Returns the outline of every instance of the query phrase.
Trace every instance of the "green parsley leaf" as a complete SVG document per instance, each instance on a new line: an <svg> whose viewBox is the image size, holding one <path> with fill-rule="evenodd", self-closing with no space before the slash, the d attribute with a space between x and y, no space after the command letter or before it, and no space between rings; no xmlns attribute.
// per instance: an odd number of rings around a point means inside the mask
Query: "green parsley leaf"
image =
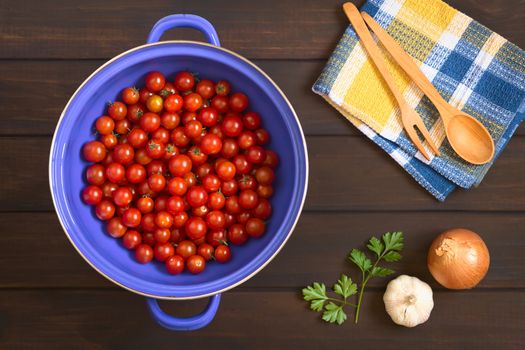
<svg viewBox="0 0 525 350"><path fill-rule="evenodd" d="M371 268L372 266L372 262L366 256L363 252L357 249L353 249L349 255L349 259L358 266L363 273L364 273L368 272Z"/></svg>
<svg viewBox="0 0 525 350"><path fill-rule="evenodd" d="M372 277L385 277L390 275L394 273L394 270L386 268L378 267L380 266L375 266L370 273Z"/></svg>
<svg viewBox="0 0 525 350"><path fill-rule="evenodd" d="M310 301L310 308L315 311L322 311L325 301L328 299L326 293L326 288L324 284L316 282L302 290L304 300Z"/></svg>
<svg viewBox="0 0 525 350"><path fill-rule="evenodd" d="M390 251L384 255L383 258L385 261L390 262L396 262L400 260L401 260L402 256L396 251Z"/></svg>
<svg viewBox="0 0 525 350"><path fill-rule="evenodd" d="M369 241L369 243L367 246L370 251L374 252L377 256L378 258L382 254L384 250L384 246L382 242L377 238L376 237L372 237Z"/></svg>
<svg viewBox="0 0 525 350"><path fill-rule="evenodd" d="M388 252L388 250L401 251L403 248L403 233L401 232L391 232L393 233L388 232L383 235L382 238L385 244L385 247Z"/></svg>
<svg viewBox="0 0 525 350"><path fill-rule="evenodd" d="M340 326L347 318L347 316L343 309L343 305L338 305L332 302L329 302L326 306L322 316L322 319L327 322L332 323L336 323Z"/></svg>
<svg viewBox="0 0 525 350"><path fill-rule="evenodd" d="M356 284L352 282L351 278L343 274L342 273L341 277L333 287L334 292L339 295L343 296L346 300L348 297L353 295L357 293L357 286Z"/></svg>

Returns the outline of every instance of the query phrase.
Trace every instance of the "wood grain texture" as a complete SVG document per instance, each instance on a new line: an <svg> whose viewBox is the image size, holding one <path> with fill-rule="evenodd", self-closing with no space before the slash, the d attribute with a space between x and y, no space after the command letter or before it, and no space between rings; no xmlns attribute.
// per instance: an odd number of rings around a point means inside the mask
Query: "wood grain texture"
<svg viewBox="0 0 525 350"><path fill-rule="evenodd" d="M147 312L144 298L124 291L76 291L43 290L39 291L0 291L0 346L5 349L32 348L68 349L168 349L179 348L202 349L212 347L216 349L311 349L366 349L370 348L393 349L418 348L431 349L521 349L525 339L523 331L525 320L522 316L524 301L522 292L512 291L434 292L435 307L428 322L411 330L396 326L385 312L382 300L382 290L366 292L359 325L348 323L341 327L323 324L314 312L309 311L297 292L289 291L228 292L224 294L215 320L205 329L195 332L171 332L156 325ZM204 300L188 302L165 302L161 304L167 312L178 315L189 315L199 312L204 306Z"/></svg>
<svg viewBox="0 0 525 350"><path fill-rule="evenodd" d="M428 272L426 265L426 255L431 242L437 234L451 227L467 227L480 233L490 248L491 260L490 271L478 288L525 288L525 273L523 269L525 245L522 229L525 225L525 217L521 214L426 213L303 213L293 236L273 262L240 288L273 288L286 287L298 289L317 280L333 283L342 271L358 277L357 269L344 259L352 248L364 248L365 241L372 235L378 236L390 230L403 230L406 238L403 261L392 266L398 271L419 277L430 283L433 288L440 288ZM77 253L64 234L54 213L35 213L30 215L20 213L16 214L0 214L0 232L7 233L0 236L0 288L36 288L53 287L76 288L117 288L91 268ZM386 280L372 279L371 286L383 286ZM46 249L40 249L44 243Z"/></svg>
<svg viewBox="0 0 525 350"><path fill-rule="evenodd" d="M251 58L327 58L348 23L340 8L343 2L339 0L291 0L287 1L269 0L260 2L248 1L226 1L219 4L211 0L189 1L150 0L144 10L145 3L120 0L112 1L95 0L87 2L79 0L70 1L60 0L45 1L29 0L4 0L0 8L0 39L2 43L0 58L109 58L130 48L143 44L150 29L157 20L167 15L177 13L192 13L200 15L211 21L217 29L223 46ZM525 43L522 33L525 20L524 4L522 0L496 0L492 1L470 0L451 0L447 2L522 47ZM202 40L200 35L188 31L178 32L163 37L167 39L179 38ZM355 0L356 5L362 4L363 0Z"/></svg>
<svg viewBox="0 0 525 350"><path fill-rule="evenodd" d="M520 160L525 151L525 138L519 137L513 140L479 187L468 191L459 190L448 198L446 204L437 201L422 188L394 161L370 141L364 138L344 137L307 137L307 144L309 152L310 168L309 188L305 208L309 210L352 210L356 211L371 210L444 210L525 211L525 188L522 178L524 163ZM0 174L3 180L0 184L0 196L5 199L0 205L0 211L48 211L53 209L49 191L47 174L50 137L2 137L0 143L4 167L0 167ZM345 164L341 171L332 171L337 164Z"/></svg>

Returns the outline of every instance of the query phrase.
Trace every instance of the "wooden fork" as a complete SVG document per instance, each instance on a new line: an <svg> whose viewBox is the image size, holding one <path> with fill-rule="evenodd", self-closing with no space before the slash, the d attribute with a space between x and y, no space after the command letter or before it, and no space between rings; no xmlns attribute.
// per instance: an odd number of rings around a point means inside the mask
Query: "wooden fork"
<svg viewBox="0 0 525 350"><path fill-rule="evenodd" d="M439 151L432 139L421 118L414 109L411 108L395 83L394 79L388 70L384 61L381 53L359 11L355 5L351 3L345 3L343 6L344 11L355 30L367 52L371 58L393 95L400 108L401 118L405 131L418 150L426 159L431 160L420 139L416 131L417 129L426 141L430 148L436 156L440 155Z"/></svg>

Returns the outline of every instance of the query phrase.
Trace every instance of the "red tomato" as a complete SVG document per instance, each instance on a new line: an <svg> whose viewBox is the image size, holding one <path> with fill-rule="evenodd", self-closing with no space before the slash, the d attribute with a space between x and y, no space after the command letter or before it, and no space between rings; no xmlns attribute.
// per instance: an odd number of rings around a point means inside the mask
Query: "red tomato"
<svg viewBox="0 0 525 350"><path fill-rule="evenodd" d="M95 127L98 133L102 135L106 135L111 134L114 129L115 124L112 118L111 118L107 116L102 116L97 119L97 120L95 124Z"/></svg>
<svg viewBox="0 0 525 350"><path fill-rule="evenodd" d="M259 168L258 168L255 173L255 177L258 183L262 185L271 185L275 179L275 175L273 169L267 166L263 166Z"/></svg>
<svg viewBox="0 0 525 350"><path fill-rule="evenodd" d="M161 91L165 84L165 78L163 74L157 71L154 71L147 74L145 80L146 87L149 91L153 92L157 92Z"/></svg>
<svg viewBox="0 0 525 350"><path fill-rule="evenodd" d="M109 220L106 226L106 229L109 235L115 238L119 238L123 236L126 232L127 230L126 226L122 222L121 218L117 217L113 217L113 218Z"/></svg>
<svg viewBox="0 0 525 350"><path fill-rule="evenodd" d="M130 183L134 183L135 184L143 182L146 178L146 169L142 165L135 163L134 163L127 168L126 173L126 178Z"/></svg>
<svg viewBox="0 0 525 350"><path fill-rule="evenodd" d="M174 221L173 226L176 228L182 228L185 224L189 217L185 210L174 215Z"/></svg>
<svg viewBox="0 0 525 350"><path fill-rule="evenodd" d="M133 198L133 195L130 189L126 187L120 187L114 191L112 196L115 204L120 207L124 207L128 206L131 202Z"/></svg>
<svg viewBox="0 0 525 350"><path fill-rule="evenodd" d="M215 254L214 252L215 260L220 263L224 263L230 260L231 258L231 252L229 247L225 245L219 245L219 246L215 248Z"/></svg>
<svg viewBox="0 0 525 350"><path fill-rule="evenodd" d="M122 100L128 105L132 105L136 104L139 100L140 96L139 91L134 87L128 87L123 90L122 95Z"/></svg>
<svg viewBox="0 0 525 350"><path fill-rule="evenodd" d="M184 129L185 134L190 138L193 139L200 137L202 132L203 128L202 124L198 121L196 120L192 120L185 124Z"/></svg>
<svg viewBox="0 0 525 350"><path fill-rule="evenodd" d="M252 218L248 219L245 225L246 232L252 237L259 237L263 235L266 229L264 221L258 218Z"/></svg>
<svg viewBox="0 0 525 350"><path fill-rule="evenodd" d="M170 274L175 275L182 273L184 269L184 259L179 255L174 255L170 257L165 261L165 265L167 270Z"/></svg>
<svg viewBox="0 0 525 350"><path fill-rule="evenodd" d="M132 122L137 122L142 116L145 112L145 108L141 103L137 103L132 105L128 107L127 116L128 120Z"/></svg>
<svg viewBox="0 0 525 350"><path fill-rule="evenodd" d="M148 213L154 210L154 200L149 197L143 197L139 199L138 199L136 203L137 208L142 212L140 213Z"/></svg>
<svg viewBox="0 0 525 350"><path fill-rule="evenodd" d="M236 169L237 173L242 175L249 174L253 168L253 166L248 160L247 156L244 154L239 154L233 158L233 163Z"/></svg>
<svg viewBox="0 0 525 350"><path fill-rule="evenodd" d="M183 211L184 211L185 207L184 199L182 197L178 196L173 196L168 199L167 204L167 210L170 214L174 215Z"/></svg>
<svg viewBox="0 0 525 350"><path fill-rule="evenodd" d="M225 139L223 142L223 146L221 150L221 156L228 159L235 157L239 152L239 147L237 143L234 139Z"/></svg>
<svg viewBox="0 0 525 350"><path fill-rule="evenodd" d="M198 166L195 172L198 178L201 179L202 179L214 171L213 166L209 163L205 163Z"/></svg>
<svg viewBox="0 0 525 350"><path fill-rule="evenodd" d="M206 154L204 154L198 146L192 146L188 151L188 153L187 153L190 158L192 162L193 166L197 166L197 167L203 164L207 161L208 157Z"/></svg>
<svg viewBox="0 0 525 350"><path fill-rule="evenodd" d="M103 197L103 192L101 188L100 190L100 187L94 185L90 185L85 188L82 193L82 197L84 202L91 205L95 205L101 202L101 201Z"/></svg>
<svg viewBox="0 0 525 350"><path fill-rule="evenodd" d="M223 208L225 204L226 200L224 196L221 192L214 192L209 194L208 199L207 206L212 210L219 210Z"/></svg>
<svg viewBox="0 0 525 350"><path fill-rule="evenodd" d="M221 113L225 113L228 112L229 108L228 102L228 98L224 96L222 96L216 95L211 101L211 107L213 107Z"/></svg>
<svg viewBox="0 0 525 350"><path fill-rule="evenodd" d="M144 264L148 263L152 260L154 255L153 250L149 245L145 244L141 244L136 247L135 254L136 260L140 263Z"/></svg>
<svg viewBox="0 0 525 350"><path fill-rule="evenodd" d="M265 198L260 198L259 201L258 205L252 210L252 214L257 218L264 220L268 219L271 215L272 213L272 208L270 202Z"/></svg>
<svg viewBox="0 0 525 350"><path fill-rule="evenodd" d="M100 220L107 220L111 219L114 215L115 211L115 206L108 200L103 199L105 200L103 200L97 204L95 211L97 216Z"/></svg>
<svg viewBox="0 0 525 350"><path fill-rule="evenodd" d="M236 196L231 196L226 199L225 204L225 211L230 214L239 214L242 210L239 203L239 198Z"/></svg>
<svg viewBox="0 0 525 350"><path fill-rule="evenodd" d="M199 81L196 87L195 91L199 94L205 99L209 99L215 95L215 86L213 82L209 80L204 79L204 80Z"/></svg>
<svg viewBox="0 0 525 350"><path fill-rule="evenodd" d="M164 99L170 95L178 93L177 92L173 84L169 82L166 82L163 88L159 93Z"/></svg>
<svg viewBox="0 0 525 350"><path fill-rule="evenodd" d="M126 119L115 121L114 132L122 136L123 135L127 135L129 132L131 128L131 122ZM124 142L121 140L127 140L127 138L122 138L118 141Z"/></svg>
<svg viewBox="0 0 525 350"><path fill-rule="evenodd" d="M113 192L119 187L116 184L109 182L103 184L102 189L104 197L113 199L112 198Z"/></svg>
<svg viewBox="0 0 525 350"><path fill-rule="evenodd" d="M197 254L201 256L207 261L213 259L214 248L210 244L204 243L203 243L199 245L197 249Z"/></svg>
<svg viewBox="0 0 525 350"><path fill-rule="evenodd" d="M154 140L150 140L147 145L145 149L146 149L146 153L150 158L155 159L159 159L164 157L166 152L164 144L156 141Z"/></svg>
<svg viewBox="0 0 525 350"><path fill-rule="evenodd" d="M238 189L238 185L236 180L232 179L231 180L225 181L224 180L221 186L221 192L226 196L231 196L237 193Z"/></svg>
<svg viewBox="0 0 525 350"><path fill-rule="evenodd" d="M166 98L163 105L164 109L168 112L177 112L181 110L183 106L184 102L183 97L177 94L173 94L166 97Z"/></svg>
<svg viewBox="0 0 525 350"><path fill-rule="evenodd" d="M154 234L151 232L147 232L142 235L142 241L143 243L148 245L151 247L153 247L156 243L155 239L154 238Z"/></svg>
<svg viewBox="0 0 525 350"><path fill-rule="evenodd" d="M151 134L151 139L159 143L166 144L170 141L170 132L166 129L162 127L159 127L158 129Z"/></svg>
<svg viewBox="0 0 525 350"><path fill-rule="evenodd" d="M179 176L179 177L183 176L191 171L192 166L192 162L191 160L188 156L181 154L173 156L169 160L169 165L168 163L170 173L174 176Z"/></svg>
<svg viewBox="0 0 525 350"><path fill-rule="evenodd" d="M206 223L209 228L213 230L217 230L221 229L225 227L225 220L226 220L223 212L221 211L216 210L209 212L206 216Z"/></svg>
<svg viewBox="0 0 525 350"><path fill-rule="evenodd" d="M217 231L212 231L207 233L206 238L206 242L215 247L219 246L220 244L224 243L227 238L226 231L224 230L215 230Z"/></svg>
<svg viewBox="0 0 525 350"><path fill-rule="evenodd" d="M266 199L271 197L273 194L273 187L270 185L258 185L256 190L259 197L266 198Z"/></svg>
<svg viewBox="0 0 525 350"><path fill-rule="evenodd" d="M250 175L244 175L238 180L238 184L240 191L249 189L254 190L257 188L257 183L254 177Z"/></svg>
<svg viewBox="0 0 525 350"><path fill-rule="evenodd" d="M266 158L266 151L260 146L250 146L252 147L248 148L246 154L248 161L254 164L259 164L263 163Z"/></svg>
<svg viewBox="0 0 525 350"><path fill-rule="evenodd" d="M191 206L195 208L200 206L205 205L208 199L208 195L206 191L203 187L199 186L193 186L188 189L188 191L186 195L186 199Z"/></svg>
<svg viewBox="0 0 525 350"><path fill-rule="evenodd" d="M197 117L200 122L207 127L211 127L218 123L219 117L219 112L213 107L207 107L202 109L199 113Z"/></svg>
<svg viewBox="0 0 525 350"><path fill-rule="evenodd" d="M139 90L139 101L143 104L145 104L148 98L153 95L153 92L152 92L145 88L143 88Z"/></svg>
<svg viewBox="0 0 525 350"><path fill-rule="evenodd" d="M126 165L132 162L134 158L135 153L133 147L128 144L119 144L114 148L113 153L113 157L114 161L121 164Z"/></svg>
<svg viewBox="0 0 525 350"><path fill-rule="evenodd" d="M186 71L181 71L175 76L174 83L175 88L180 91L188 91L192 89L195 83L194 76L190 73Z"/></svg>
<svg viewBox="0 0 525 350"><path fill-rule="evenodd" d="M83 155L86 160L90 162L94 162L94 163L102 161L106 156L106 149L104 145L100 142L98 141L91 141L87 143L86 143L83 148Z"/></svg>
<svg viewBox="0 0 525 350"><path fill-rule="evenodd" d="M138 164L145 165L149 164L152 160L147 154L145 147L140 149L138 149L135 153L135 160Z"/></svg>
<svg viewBox="0 0 525 350"><path fill-rule="evenodd" d="M118 143L118 138L113 134L109 134L107 135L102 135L100 139L100 143L101 141L105 147L109 150L114 148Z"/></svg>
<svg viewBox="0 0 525 350"><path fill-rule="evenodd" d="M108 180L114 183L119 183L123 180L125 176L125 171L126 173L124 166L118 163L111 163L106 167L105 174Z"/></svg>
<svg viewBox="0 0 525 350"><path fill-rule="evenodd" d="M262 145L263 145L267 144L270 140L270 136L268 132L264 129L261 128L256 130L255 133L257 141L257 144Z"/></svg>
<svg viewBox="0 0 525 350"><path fill-rule="evenodd" d="M245 94L238 92L231 95L229 101L229 106L232 111L237 112L241 112L245 110L248 106L249 103L248 98Z"/></svg>
<svg viewBox="0 0 525 350"><path fill-rule="evenodd" d="M255 134L251 131L246 130L242 132L241 133L238 138L238 143L240 148L245 150L251 147L252 146L256 145L257 141L257 138Z"/></svg>
<svg viewBox="0 0 525 350"><path fill-rule="evenodd" d="M147 172L149 176L156 174L165 174L166 170L166 167L165 163L159 160L154 160L150 162L147 167Z"/></svg>
<svg viewBox="0 0 525 350"><path fill-rule="evenodd" d="M161 125L168 130L172 130L176 128L180 123L180 116L176 113L167 111L162 114L161 119Z"/></svg>
<svg viewBox="0 0 525 350"><path fill-rule="evenodd" d="M155 245L154 249L154 253L155 259L161 262L163 262L175 254L175 249L171 243L159 243Z"/></svg>
<svg viewBox="0 0 525 350"><path fill-rule="evenodd" d="M190 138L186 135L184 127L178 126L180 127L176 127L171 133L170 137L172 142L178 147L184 147L190 143Z"/></svg>
<svg viewBox="0 0 525 350"><path fill-rule="evenodd" d="M126 210L125 210L122 216L122 221L125 226L133 228L139 226L141 221L142 216L140 211L136 208L130 208Z"/></svg>
<svg viewBox="0 0 525 350"><path fill-rule="evenodd" d="M201 108L203 104L203 102L202 98L199 94L195 93L191 93L185 96L184 97L184 107L187 111L194 112Z"/></svg>
<svg viewBox="0 0 525 350"><path fill-rule="evenodd" d="M166 185L166 181L165 177L161 174L152 174L148 179L148 184L151 189L156 192L160 192L164 189Z"/></svg>
<svg viewBox="0 0 525 350"><path fill-rule="evenodd" d="M171 179L170 179L168 183L168 190L170 194L174 195L183 196L186 192L188 187L184 179L180 177L175 177Z"/></svg>
<svg viewBox="0 0 525 350"><path fill-rule="evenodd" d="M125 104L119 101L116 101L112 103L111 102L108 108L108 112L109 116L115 120L121 120L125 118L126 118L127 112L127 108Z"/></svg>
<svg viewBox="0 0 525 350"><path fill-rule="evenodd" d="M202 180L202 184L204 188L207 192L214 192L219 190L221 186L221 182L218 176L217 176L213 174L207 174Z"/></svg>
<svg viewBox="0 0 525 350"><path fill-rule="evenodd" d="M225 161L223 162L217 166L217 174L221 180L227 181L232 180L235 176L236 172L236 168L233 162Z"/></svg>
<svg viewBox="0 0 525 350"><path fill-rule="evenodd" d="M122 242L124 246L128 249L132 250L142 243L142 238L141 234L137 231L133 230L128 230L124 235L122 238Z"/></svg>
<svg viewBox="0 0 525 350"><path fill-rule="evenodd" d="M180 256L184 259L186 259L195 254L197 249L195 244L191 241L187 240L183 240L177 245L176 250L176 254Z"/></svg>
<svg viewBox="0 0 525 350"><path fill-rule="evenodd" d="M252 209L256 207L258 203L259 199L257 194L255 191L251 190L245 190L240 192L239 197L239 203L242 208L247 209Z"/></svg>
<svg viewBox="0 0 525 350"><path fill-rule="evenodd" d="M222 96L226 96L230 94L231 88L229 82L225 81L226 80L221 80L220 82L219 80L215 86L215 90L216 94Z"/></svg>
<svg viewBox="0 0 525 350"><path fill-rule="evenodd" d="M235 137L239 136L243 129L243 122L241 118L236 114L235 113L231 113L224 118L221 125L221 129L224 134L229 137Z"/></svg>
<svg viewBox="0 0 525 350"><path fill-rule="evenodd" d="M140 126L144 131L149 132L153 132L159 128L161 123L161 120L158 114L150 112L146 112L140 119Z"/></svg>
<svg viewBox="0 0 525 350"><path fill-rule="evenodd" d="M190 172L184 175L184 180L185 180L188 187L194 186L197 182L197 179L194 173Z"/></svg>
<svg viewBox="0 0 525 350"><path fill-rule="evenodd" d="M258 129L261 125L261 119L260 115L256 112L246 112L243 118L243 121L244 127L250 130L254 130Z"/></svg>
<svg viewBox="0 0 525 350"><path fill-rule="evenodd" d="M142 228L146 231L153 231L156 229L155 218L156 217L154 213L149 213L142 216L141 224Z"/></svg>
<svg viewBox="0 0 525 350"><path fill-rule="evenodd" d="M186 221L185 226L185 232L189 238L193 240L197 240L205 236L207 231L207 227L206 223L202 218L198 217L191 217Z"/></svg>
<svg viewBox="0 0 525 350"><path fill-rule="evenodd" d="M154 238L157 243L165 243L169 241L171 237L171 233L170 229L162 228L157 228L154 232Z"/></svg>
<svg viewBox="0 0 525 350"><path fill-rule="evenodd" d="M228 230L228 238L231 243L237 245L241 245L245 243L248 239L249 237L245 230L243 225L239 224L233 224Z"/></svg>
<svg viewBox="0 0 525 350"><path fill-rule="evenodd" d="M161 211L156 214L155 221L155 223L158 227L163 228L169 228L172 226L173 222L173 216L167 212L165 211Z"/></svg>
<svg viewBox="0 0 525 350"><path fill-rule="evenodd" d="M189 272L193 274L198 274L202 272L205 268L206 262L205 264L205 260L202 256L198 255L193 255L188 258L186 262L186 266Z"/></svg>

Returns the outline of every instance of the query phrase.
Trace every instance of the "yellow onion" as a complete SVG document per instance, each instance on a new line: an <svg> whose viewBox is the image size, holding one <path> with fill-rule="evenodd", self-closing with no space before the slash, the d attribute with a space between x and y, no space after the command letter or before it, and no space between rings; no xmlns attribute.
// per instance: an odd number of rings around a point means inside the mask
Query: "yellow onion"
<svg viewBox="0 0 525 350"><path fill-rule="evenodd" d="M450 289L469 289L475 287L484 277L488 270L490 262L490 258L488 249L481 237L476 233L466 229L459 228L446 231L436 237L432 243L428 253L428 267L433 277L443 286Z"/></svg>

